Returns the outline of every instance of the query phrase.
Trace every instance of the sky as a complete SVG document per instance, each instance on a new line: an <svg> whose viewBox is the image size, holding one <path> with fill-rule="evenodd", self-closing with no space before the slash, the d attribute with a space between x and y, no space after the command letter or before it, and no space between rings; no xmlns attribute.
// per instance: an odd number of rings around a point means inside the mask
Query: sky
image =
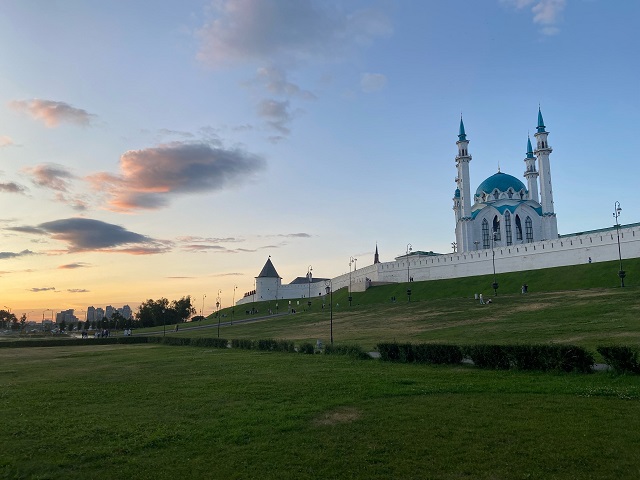
<svg viewBox="0 0 640 480"><path fill-rule="evenodd" d="M455 240L453 204L457 131L462 114L469 142L471 190L499 169L523 180L527 135L535 133L538 109L542 111L553 151L550 158L559 233L565 234L612 226L615 201L622 203L621 224L640 222L637 149L640 104L637 24L640 2L593 0L167 0L152 3L136 0L0 0L0 307L35 320L72 307L83 320L87 306L130 305L134 312L145 299L193 297L198 313L211 314L219 295L224 308L254 288L254 281L269 256L285 284L307 273L328 278L349 272L351 256L359 269L371 264L377 243L381 261L391 261L411 244L413 249L449 253Z"/></svg>

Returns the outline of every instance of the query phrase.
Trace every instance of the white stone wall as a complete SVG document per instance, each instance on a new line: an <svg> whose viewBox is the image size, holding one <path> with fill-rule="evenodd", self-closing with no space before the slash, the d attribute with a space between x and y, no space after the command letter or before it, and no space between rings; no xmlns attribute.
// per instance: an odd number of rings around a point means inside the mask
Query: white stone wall
<svg viewBox="0 0 640 480"><path fill-rule="evenodd" d="M530 270L588 263L590 257L593 263L618 260L618 244L615 228L600 232L588 232L545 241L508 246L495 246L495 262L496 274L508 272ZM409 275L415 281L423 281L493 274L492 249L481 249L475 251L433 256L413 255L409 257ZM351 272L351 292L361 292L366 290L366 281L402 283L407 281L407 258L371 265ZM624 258L640 258L640 224L620 228L620 243L624 269ZM278 285L277 299L290 299L307 298L309 293L309 284ZM332 279L333 292L350 285L349 273L345 273ZM275 293L272 288L262 291L258 282L255 301L275 300ZM311 298L325 295L326 290L325 282L311 283ZM253 302L251 295L238 301L237 305Z"/></svg>

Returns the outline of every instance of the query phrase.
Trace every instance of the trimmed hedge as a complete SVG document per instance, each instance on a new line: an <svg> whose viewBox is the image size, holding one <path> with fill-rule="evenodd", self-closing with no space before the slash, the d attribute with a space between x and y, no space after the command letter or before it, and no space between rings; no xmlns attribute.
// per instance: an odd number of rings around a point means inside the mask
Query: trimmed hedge
<svg viewBox="0 0 640 480"><path fill-rule="evenodd" d="M298 349L298 353L307 354L314 354L315 352L315 346L311 343L307 342L301 344Z"/></svg>
<svg viewBox="0 0 640 480"><path fill-rule="evenodd" d="M462 362L463 357L461 349L457 345L435 344L419 344L415 345L408 343L404 344L392 343L379 343L376 348L380 354L380 358L385 361L395 361L403 363L453 364L458 364Z"/></svg>
<svg viewBox="0 0 640 480"><path fill-rule="evenodd" d="M620 373L631 373L640 374L640 362L638 357L640 356L640 349L635 347L625 346L601 346L596 349L603 357L606 363L612 367L615 372Z"/></svg>
<svg viewBox="0 0 640 480"><path fill-rule="evenodd" d="M359 345L351 344L339 345L335 345L327 344L324 350L324 354L331 355L344 355L359 359L369 359L370 357L368 353L364 351Z"/></svg>
<svg viewBox="0 0 640 480"><path fill-rule="evenodd" d="M250 350L254 348L254 341L247 339L232 339L231 342L231 348L245 349Z"/></svg>
<svg viewBox="0 0 640 480"><path fill-rule="evenodd" d="M150 337L138 336L91 338L86 339L66 338L38 339L40 340L31 339L8 341L4 341L0 342L0 348L15 348L38 347L82 346L87 345L131 344L136 344L147 343Z"/></svg>
<svg viewBox="0 0 640 480"><path fill-rule="evenodd" d="M553 370L569 372L591 373L594 362L594 356L582 347L567 345L471 345L462 348L464 354L470 358L476 366L482 368L549 371Z"/></svg>

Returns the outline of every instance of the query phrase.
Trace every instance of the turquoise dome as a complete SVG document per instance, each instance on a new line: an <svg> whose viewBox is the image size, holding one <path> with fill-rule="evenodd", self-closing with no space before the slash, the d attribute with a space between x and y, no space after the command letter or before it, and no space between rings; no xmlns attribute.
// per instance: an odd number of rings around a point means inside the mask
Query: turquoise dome
<svg viewBox="0 0 640 480"><path fill-rule="evenodd" d="M484 180L479 186L476 191L476 196L480 196L484 193L490 194L496 189L500 192L506 192L510 188L515 192L519 192L523 190L527 192L525 185L518 179L510 175L500 172L499 172Z"/></svg>

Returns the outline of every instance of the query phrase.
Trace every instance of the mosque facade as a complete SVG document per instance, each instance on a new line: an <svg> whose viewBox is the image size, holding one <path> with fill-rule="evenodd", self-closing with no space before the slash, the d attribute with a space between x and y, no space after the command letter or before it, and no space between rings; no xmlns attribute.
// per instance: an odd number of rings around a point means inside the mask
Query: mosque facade
<svg viewBox="0 0 640 480"><path fill-rule="evenodd" d="M256 278L255 289L238 301L238 305L257 301L311 298L326 295L329 291L347 287L350 292L361 292L372 286L381 284L436 280L490 274L494 267L497 274L613 260L640 257L640 223L607 227L601 229L559 236L554 206L550 162L551 147L548 142L548 132L539 108L535 137L536 149L532 149L531 138L527 142L524 177L525 183L513 176L500 171L481 182L472 197L469 171L470 155L464 125L461 117L458 136L456 162L457 173L453 204L455 219L455 252L444 254L421 251L411 251L388 262L381 262L377 245L372 264L351 271L334 278L313 278L310 270L305 277L299 277L288 284L283 284L270 258Z"/></svg>

